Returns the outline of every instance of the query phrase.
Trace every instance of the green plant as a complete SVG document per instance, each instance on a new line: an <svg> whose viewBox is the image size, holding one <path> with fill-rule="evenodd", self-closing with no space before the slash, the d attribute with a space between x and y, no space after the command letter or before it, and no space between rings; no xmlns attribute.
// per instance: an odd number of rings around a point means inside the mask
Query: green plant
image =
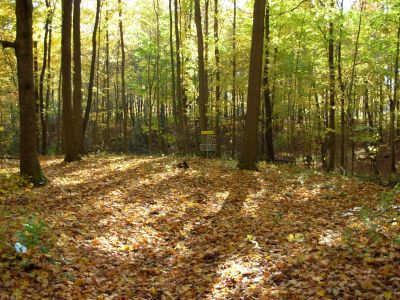
<svg viewBox="0 0 400 300"><path fill-rule="evenodd" d="M381 194L380 199L379 207L381 211L385 212L393 206L395 197L400 193L400 184L396 184L396 185L393 189L388 192L385 192Z"/></svg>
<svg viewBox="0 0 400 300"><path fill-rule="evenodd" d="M46 253L48 252L48 247L47 247L45 238L47 227L44 221L40 220L38 216L31 216L26 223L22 224L22 229L16 233L16 237L18 242L23 245L29 249L32 249L38 247L41 252Z"/></svg>

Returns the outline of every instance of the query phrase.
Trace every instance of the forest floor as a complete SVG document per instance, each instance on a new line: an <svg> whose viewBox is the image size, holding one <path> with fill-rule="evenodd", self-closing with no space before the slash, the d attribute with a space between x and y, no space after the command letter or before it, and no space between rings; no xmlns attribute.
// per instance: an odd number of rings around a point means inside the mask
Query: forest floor
<svg viewBox="0 0 400 300"><path fill-rule="evenodd" d="M187 157L188 169L175 168L182 158L170 156L166 157L98 155L86 157L81 161L67 164L59 157L42 159L43 168L49 180L49 185L41 188L22 187L19 178L8 174L17 172L16 163L6 162L0 173L0 239L0 299L360 299L400 299L400 202L397 192L365 181L282 165L260 164L260 172L236 170L234 162Z"/></svg>

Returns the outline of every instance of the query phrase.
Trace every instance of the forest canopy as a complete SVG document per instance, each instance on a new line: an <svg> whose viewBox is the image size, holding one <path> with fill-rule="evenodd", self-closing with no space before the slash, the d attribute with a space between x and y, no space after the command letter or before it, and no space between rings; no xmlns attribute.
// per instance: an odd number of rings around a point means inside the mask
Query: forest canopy
<svg viewBox="0 0 400 300"><path fill-rule="evenodd" d="M38 151L43 154L56 154L68 151L68 136L82 130L84 135L77 142L78 152L103 151L142 153L201 153L206 139L216 146L209 146L214 156L238 158L243 149L242 141L246 136L246 111L253 100L260 107L257 118L256 159L305 161L329 170L339 168L363 173L386 174L395 172L397 158L398 106L399 5L395 0L329 1L266 1L263 22L262 82L259 99L248 99L250 56L253 22L253 1L238 0L170 1L164 0L142 1L64 1L33 1L33 46L35 91L38 134ZM13 156L19 152L18 98L16 59L12 48L4 47L0 54L2 64L0 90L0 153ZM71 45L71 62L64 68L72 70L71 100L65 98L62 76L62 10L71 5L70 39L65 45ZM0 12L1 41L14 41L16 36L15 1L3 0ZM65 135L62 128L68 129L64 122L76 124L70 134ZM212 137L205 137L200 131L212 131Z"/></svg>

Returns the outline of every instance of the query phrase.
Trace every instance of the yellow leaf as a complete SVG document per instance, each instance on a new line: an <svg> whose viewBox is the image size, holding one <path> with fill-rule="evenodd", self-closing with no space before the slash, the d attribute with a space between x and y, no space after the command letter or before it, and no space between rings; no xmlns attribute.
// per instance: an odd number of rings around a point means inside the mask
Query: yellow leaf
<svg viewBox="0 0 400 300"><path fill-rule="evenodd" d="M130 246L128 245L124 245L119 248L123 251L129 251L130 250Z"/></svg>
<svg viewBox="0 0 400 300"><path fill-rule="evenodd" d="M304 237L301 233L297 233L295 234L289 234L287 238L288 241L291 242L302 242L306 239Z"/></svg>
<svg viewBox="0 0 400 300"><path fill-rule="evenodd" d="M318 288L316 293L317 293L318 296L324 297L326 293L326 291L324 289L320 288Z"/></svg>
<svg viewBox="0 0 400 300"><path fill-rule="evenodd" d="M22 299L22 297L23 293L22 293L21 289L17 288L13 290L13 296L17 299Z"/></svg>
<svg viewBox="0 0 400 300"><path fill-rule="evenodd" d="M383 297L384 295L384 299L388 300L393 299L393 295L392 292L388 291L386 291L385 293L384 291Z"/></svg>
<svg viewBox="0 0 400 300"><path fill-rule="evenodd" d="M373 287L373 283L371 279L366 279L361 282L361 287L364 289L371 289Z"/></svg>
<svg viewBox="0 0 400 300"><path fill-rule="evenodd" d="M79 286L83 286L85 283L85 281L84 280L80 278L81 279L77 279L75 282L75 285Z"/></svg>
<svg viewBox="0 0 400 300"><path fill-rule="evenodd" d="M155 287L151 287L149 290L152 295L156 295L157 293L157 291Z"/></svg>

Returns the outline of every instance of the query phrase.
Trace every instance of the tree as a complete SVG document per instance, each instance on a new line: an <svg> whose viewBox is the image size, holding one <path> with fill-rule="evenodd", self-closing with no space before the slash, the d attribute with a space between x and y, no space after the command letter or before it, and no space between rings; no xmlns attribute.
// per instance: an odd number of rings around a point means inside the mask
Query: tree
<svg viewBox="0 0 400 300"><path fill-rule="evenodd" d="M220 61L219 38L219 21L218 23L219 13L218 0L214 0L214 41L215 47L214 51L215 61L215 98L216 116L215 120L216 142L216 157L221 157L221 131L220 127L221 111L221 78Z"/></svg>
<svg viewBox="0 0 400 300"><path fill-rule="evenodd" d="M33 8L32 1L26 0L16 0L16 29L17 33L15 43L6 41L0 41L3 48L10 47L15 49L17 60L18 88L19 96L20 118L20 172L22 176L26 176L30 181L36 185L43 185L46 181L41 169L37 154L37 124L36 122L34 76L33 71L33 58L32 19Z"/></svg>
<svg viewBox="0 0 400 300"><path fill-rule="evenodd" d="M262 67L262 57L264 40L263 36L264 28L264 16L266 0L255 0L254 4L253 17L252 42L251 47L249 73L248 86L247 110L245 122L245 131L243 139L242 149L238 167L241 169L257 170L256 164L257 158L258 132L258 122L260 106L261 79Z"/></svg>
<svg viewBox="0 0 400 300"><path fill-rule="evenodd" d="M82 123L82 78L81 55L81 44L80 21L80 15L81 17L80 8L81 0L74 0L73 15L73 61L74 65L73 82L73 111L74 127L75 147L78 149L75 151L81 151L83 146Z"/></svg>
<svg viewBox="0 0 400 300"><path fill-rule="evenodd" d="M180 39L179 24L178 5L178 1L174 0L174 23L175 33L176 55L176 94L179 120L178 129L178 147L181 152L186 152L187 150L186 133L185 135L186 130L185 125L185 111L186 109L183 104L182 87L182 81L181 62Z"/></svg>
<svg viewBox="0 0 400 300"><path fill-rule="evenodd" d="M329 130L328 134L329 142L329 156L328 171L333 171L335 167L336 145L335 119L335 77L334 54L334 24L332 19L329 23L329 34L328 49L329 71ZM331 0L330 5L332 11L335 7L335 1Z"/></svg>
<svg viewBox="0 0 400 300"><path fill-rule="evenodd" d="M269 52L270 42L270 9L269 0L267 0L266 6L265 23L265 39L266 47L265 45L264 64L264 75L263 79L264 91L264 96L265 118L265 128L266 154L266 161L274 161L273 135L272 124L272 104L271 99L269 78L270 64Z"/></svg>
<svg viewBox="0 0 400 300"><path fill-rule="evenodd" d="M400 43L400 18L399 16L397 32L396 50L394 66L394 80L393 97L390 101L390 171L392 174L396 174L396 169L395 146L395 106L398 102L398 98L399 70Z"/></svg>
<svg viewBox="0 0 400 300"><path fill-rule="evenodd" d="M75 161L80 159L78 148L76 147L75 130L72 99L71 74L71 36L72 14L72 0L62 0L62 25L61 32L62 30L61 55L62 88L63 106L63 119L64 141L64 147L65 155L64 160L67 162Z"/></svg>
<svg viewBox="0 0 400 300"><path fill-rule="evenodd" d="M237 5L236 0L233 0L233 19L232 30L233 28L232 37L232 137L231 154L232 158L236 158L236 70L237 66L236 47L236 25L237 9Z"/></svg>
<svg viewBox="0 0 400 300"><path fill-rule="evenodd" d="M47 65L50 64L50 35L52 15L53 13L50 8L50 1L46 0L46 4L47 14L45 24L45 31L43 43L43 59L42 66L40 74L39 89L39 96L40 118L42 131L41 140L41 154L45 155L47 152L47 113L44 101L44 81ZM48 99L46 94L46 103L48 103Z"/></svg>
<svg viewBox="0 0 400 300"><path fill-rule="evenodd" d="M204 47L202 26L200 4L200 0L195 0L195 19L197 34L198 65L199 89L199 112L200 130L207 130L207 120L206 116L207 110L208 94L207 79L205 70L204 55Z"/></svg>
<svg viewBox="0 0 400 300"><path fill-rule="evenodd" d="M127 138L128 140L127 124L128 116L128 107L126 97L125 71L126 58L125 55L125 49L123 29L122 14L122 7L121 0L118 0L119 8L119 28L120 36L121 58L121 93L123 109L123 149L126 153L128 145L128 143Z"/></svg>
<svg viewBox="0 0 400 300"><path fill-rule="evenodd" d="M94 27L92 35L92 49L91 62L89 79L88 88L88 93L87 100L82 126L82 135L84 140L85 135L89 119L90 112L93 99L93 89L95 72L95 68L97 52L97 38L96 40L97 34L100 14L101 0L97 0L96 5L96 13ZM82 153L85 149L80 149Z"/></svg>

